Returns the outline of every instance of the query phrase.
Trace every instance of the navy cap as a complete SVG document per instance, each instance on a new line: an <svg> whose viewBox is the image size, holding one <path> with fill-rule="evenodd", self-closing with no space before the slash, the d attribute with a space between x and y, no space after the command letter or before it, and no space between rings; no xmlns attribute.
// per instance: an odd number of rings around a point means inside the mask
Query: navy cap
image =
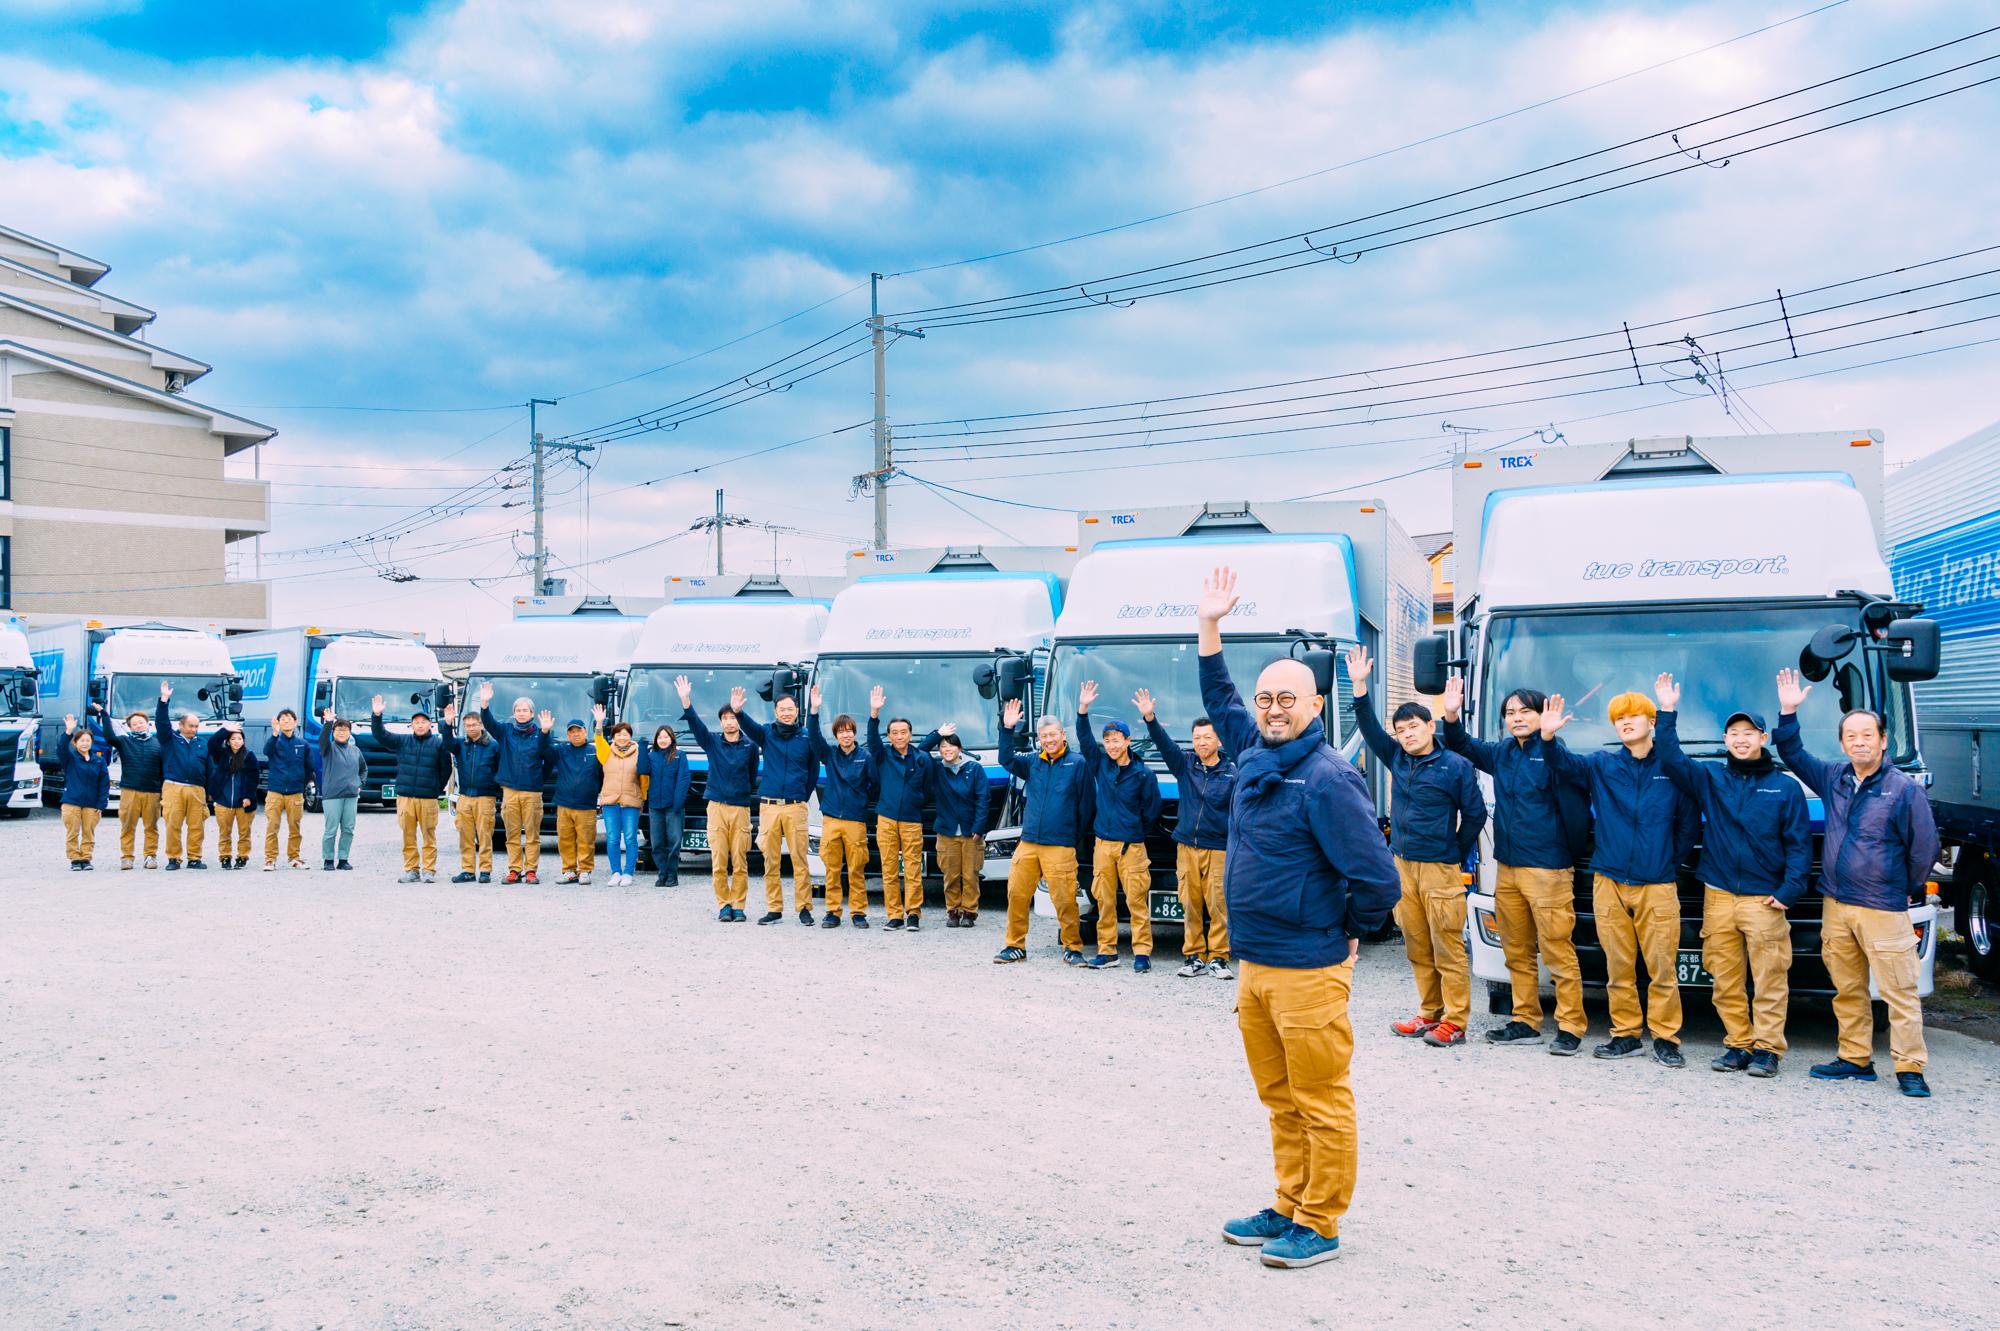
<svg viewBox="0 0 2000 1331"><path fill-rule="evenodd" d="M1115 731L1129 739L1131 733L1129 725L1121 720L1114 719L1104 722L1101 733L1106 733Z"/></svg>
<svg viewBox="0 0 2000 1331"><path fill-rule="evenodd" d="M1756 712L1744 711L1737 711L1727 718L1724 725L1725 730L1731 725L1740 720L1749 722L1756 729L1761 732L1768 732L1768 728L1762 715Z"/></svg>
<svg viewBox="0 0 2000 1331"><path fill-rule="evenodd" d="M566 725L566 729L574 728L581 729L588 729L584 721L580 719L570 719Z"/></svg>
<svg viewBox="0 0 2000 1331"><path fill-rule="evenodd" d="M420 718L428 721L432 719L428 713L422 710L412 712L411 721Z"/></svg>

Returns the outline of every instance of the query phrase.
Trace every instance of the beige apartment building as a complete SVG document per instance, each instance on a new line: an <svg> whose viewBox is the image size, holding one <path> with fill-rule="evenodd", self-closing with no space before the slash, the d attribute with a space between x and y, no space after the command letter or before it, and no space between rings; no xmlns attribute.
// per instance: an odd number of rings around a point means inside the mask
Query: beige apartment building
<svg viewBox="0 0 2000 1331"><path fill-rule="evenodd" d="M228 578L225 555L231 545L270 530L269 486L264 482L225 477L224 461L271 438L274 429L189 400L184 391L211 367L146 339L155 312L96 289L107 265L0 224L0 605L33 619L84 617L193 619L226 629L269 626L269 583Z"/></svg>

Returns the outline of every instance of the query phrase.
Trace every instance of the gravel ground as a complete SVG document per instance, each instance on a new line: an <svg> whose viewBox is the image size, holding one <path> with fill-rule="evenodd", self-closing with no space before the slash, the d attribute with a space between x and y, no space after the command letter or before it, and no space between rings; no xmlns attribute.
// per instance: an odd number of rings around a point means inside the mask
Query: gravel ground
<svg viewBox="0 0 2000 1331"><path fill-rule="evenodd" d="M357 873L117 873L113 850L89 878L64 870L54 816L0 825L6 941L0 954L0 1325L9 1328L1154 1327L1165 1325L1472 1327L1967 1327L1990 1324L2000 1129L2000 1048L1943 1030L1931 1033L1934 1100L1903 1101L1888 1079L1871 1087L1810 1083L1803 1066L1832 1048L1824 1011L1799 1012L1784 1077L1766 1084L1707 1072L1714 1018L1692 1014L1687 1071L1472 1046L1439 1052L1388 1034L1414 992L1398 946L1368 949L1354 990L1362 1174L1341 1261L1302 1272L1271 1271L1216 1238L1220 1221L1269 1202L1267 1139L1221 981L1073 972L1054 961L1051 922L1037 921L1030 965L993 967L1002 913L989 906L976 932L927 928L919 935L717 924L704 876L679 889L398 887L388 817L364 815Z"/></svg>

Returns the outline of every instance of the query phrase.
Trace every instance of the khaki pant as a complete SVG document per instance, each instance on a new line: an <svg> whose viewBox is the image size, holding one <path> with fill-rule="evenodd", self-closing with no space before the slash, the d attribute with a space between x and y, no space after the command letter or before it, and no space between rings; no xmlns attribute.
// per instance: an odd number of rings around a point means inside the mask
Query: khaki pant
<svg viewBox="0 0 2000 1331"><path fill-rule="evenodd" d="M1896 1072L1923 1072L1927 1059L1918 989L1920 966L1916 939L1906 912L1851 905L1828 898L1824 903L1822 930L1822 957L1836 990L1832 1004L1838 1025L1838 1056L1850 1062L1867 1065L1872 1057L1873 1021L1868 989L1870 974L1888 1011L1890 1048Z"/></svg>
<svg viewBox="0 0 2000 1331"><path fill-rule="evenodd" d="M226 864L237 858L248 859L252 846L252 829L254 809L218 804L212 807L218 826L218 853L221 861Z"/></svg>
<svg viewBox="0 0 2000 1331"><path fill-rule="evenodd" d="M1443 1020L1463 1029L1468 1025L1470 1012L1470 975L1464 940L1467 909L1461 870L1457 864L1412 861L1397 857L1395 861L1403 889L1395 913L1415 979L1421 1015L1430 1021Z"/></svg>
<svg viewBox="0 0 2000 1331"><path fill-rule="evenodd" d="M199 786L168 781L163 786L162 799L164 814L164 847L166 858L177 861L182 858L183 834L185 830L186 859L192 861L201 859L209 807L205 790Z"/></svg>
<svg viewBox="0 0 2000 1331"><path fill-rule="evenodd" d="M1177 882L1183 913L1183 950L1185 956L1205 961L1228 959L1227 909L1223 888L1225 852L1218 849L1203 849L1177 844Z"/></svg>
<svg viewBox="0 0 2000 1331"><path fill-rule="evenodd" d="M1680 923L1676 885L1670 882L1629 886L1597 873L1593 881L1593 913L1607 968L1607 996L1613 1037L1638 1036L1647 1028L1655 1038L1677 1041L1683 1015L1676 970ZM1645 1009L1641 1011L1635 965L1643 955L1649 979Z"/></svg>
<svg viewBox="0 0 2000 1331"><path fill-rule="evenodd" d="M543 796L541 791L526 791L502 788L501 815L504 826L508 871L526 874L537 872L541 848L541 826L543 811Z"/></svg>
<svg viewBox="0 0 2000 1331"><path fill-rule="evenodd" d="M784 904L781 855L788 846L790 853L795 910L810 910L814 886L807 860L807 837L806 806L804 802L783 803L761 803L758 812L760 826L759 845L764 861L768 912L782 913Z"/></svg>
<svg viewBox="0 0 2000 1331"><path fill-rule="evenodd" d="M920 822L907 822L878 817L877 824L877 847L880 860L885 910L891 920L902 919L906 913L919 913L923 904L922 826Z"/></svg>
<svg viewBox="0 0 2000 1331"><path fill-rule="evenodd" d="M832 914L840 913L840 881L844 870L848 885L848 909L854 916L865 915L868 903L866 869L868 857L867 827L863 821L829 818L823 821L821 836L821 854L825 868L825 909Z"/></svg>
<svg viewBox="0 0 2000 1331"><path fill-rule="evenodd" d="M1008 911L1004 947L1025 948L1032 904L1037 882L1045 882L1058 919L1061 944L1066 951L1081 951L1080 914L1076 899L1077 864L1075 848L1047 846L1023 841L1018 844L1011 861L1008 882Z"/></svg>
<svg viewBox="0 0 2000 1331"><path fill-rule="evenodd" d="M460 846L461 872L492 872L492 840L497 800L492 796L462 796L458 798L455 816L455 826Z"/></svg>
<svg viewBox="0 0 2000 1331"><path fill-rule="evenodd" d="M1118 897L1121 884L1130 920L1134 956L1150 956L1152 949L1149 890L1150 862L1144 842L1110 842L1099 839L1094 845L1092 894L1097 906L1097 950L1100 955L1115 956L1118 949Z"/></svg>
<svg viewBox="0 0 2000 1331"><path fill-rule="evenodd" d="M985 852L985 842L982 836L938 836L937 841L937 856L944 883L945 908L976 916L980 905L981 877Z"/></svg>
<svg viewBox="0 0 2000 1331"><path fill-rule="evenodd" d="M1575 922L1573 875L1571 870L1515 867L1496 865L1496 915L1513 994L1513 1019L1540 1030L1543 1015L1537 958L1546 963L1553 979L1556 997L1555 1014L1558 1029L1580 1037L1588 1032L1581 979L1572 936Z"/></svg>
<svg viewBox="0 0 2000 1331"><path fill-rule="evenodd" d="M1248 1064L1261 1101L1268 1107L1277 1187L1274 1209L1323 1236L1332 1237L1350 1203L1357 1175L1357 1123L1349 1073L1354 1041L1347 1008L1354 967L1351 960L1331 967L1289 970L1243 962L1238 971L1237 1016Z"/></svg>
<svg viewBox="0 0 2000 1331"><path fill-rule="evenodd" d="M281 817L289 819L289 834L286 856L289 862L301 859L304 798L303 793L287 794L267 792L265 807L266 829L264 850L266 864L273 864L277 861L280 844L279 825Z"/></svg>
<svg viewBox="0 0 2000 1331"><path fill-rule="evenodd" d="M747 897L747 860L750 843L750 811L746 807L709 802L706 806L708 839L712 866L712 881L717 904L741 908Z"/></svg>
<svg viewBox="0 0 2000 1331"><path fill-rule="evenodd" d="M435 872L437 857L436 831L438 819L438 800L434 797L412 797L399 795L396 800L398 824L402 834L403 866L406 872L415 870L427 873Z"/></svg>
<svg viewBox="0 0 2000 1331"><path fill-rule="evenodd" d="M134 859L136 834L143 826L143 855L148 858L156 857L159 848L161 807L162 798L159 792L138 792L127 789L120 792L119 822L121 859Z"/></svg>
<svg viewBox="0 0 2000 1331"><path fill-rule="evenodd" d="M561 872L567 874L589 875L594 868L594 857L597 828L597 810L595 806L585 809L558 807L556 811L558 852Z"/></svg>
<svg viewBox="0 0 2000 1331"><path fill-rule="evenodd" d="M61 819L65 832L65 852L69 862L89 862L93 859L95 834L103 813L95 808L77 805L63 804L60 810Z"/></svg>
<svg viewBox="0 0 2000 1331"><path fill-rule="evenodd" d="M1702 934L1704 967L1713 979L1712 1003L1724 1027L1724 1043L1730 1048L1783 1054L1788 1050L1784 1031L1789 995L1788 980L1792 957L1790 925L1786 913L1767 904L1768 894L1740 895L1710 886L1705 889ZM1745 978L1754 986L1754 1022Z"/></svg>

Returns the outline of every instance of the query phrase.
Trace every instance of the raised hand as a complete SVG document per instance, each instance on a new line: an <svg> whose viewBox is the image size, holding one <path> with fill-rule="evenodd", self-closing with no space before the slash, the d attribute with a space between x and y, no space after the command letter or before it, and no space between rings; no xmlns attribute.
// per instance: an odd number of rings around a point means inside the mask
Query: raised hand
<svg viewBox="0 0 2000 1331"><path fill-rule="evenodd" d="M1541 737L1545 740L1552 740L1561 729L1573 718L1573 714L1564 710L1564 701L1560 693L1549 696L1543 708L1540 725Z"/></svg>
<svg viewBox="0 0 2000 1331"><path fill-rule="evenodd" d="M1219 565L1204 582L1202 592L1197 604L1197 619L1204 623L1217 624L1236 607L1239 598L1236 592L1237 577L1233 569Z"/></svg>
<svg viewBox="0 0 2000 1331"><path fill-rule="evenodd" d="M692 706L692 688L690 680L683 674L675 678L674 685L682 707L687 708Z"/></svg>
<svg viewBox="0 0 2000 1331"><path fill-rule="evenodd" d="M1661 711L1676 711L1682 690L1671 673L1663 672L1655 679L1654 690L1655 698Z"/></svg>
<svg viewBox="0 0 2000 1331"><path fill-rule="evenodd" d="M1081 685L1079 697L1079 713L1086 713L1098 696L1099 691L1098 686L1094 680L1086 680Z"/></svg>
<svg viewBox="0 0 2000 1331"><path fill-rule="evenodd" d="M741 687L736 687L731 689L729 697L729 704L732 710L740 712L744 709L747 703L747 691Z"/></svg>
<svg viewBox="0 0 2000 1331"><path fill-rule="evenodd" d="M1344 654L1354 698L1366 697L1369 677L1372 669L1372 655L1365 646L1357 645Z"/></svg>
<svg viewBox="0 0 2000 1331"><path fill-rule="evenodd" d="M871 716L878 716L886 700L886 692L882 686L877 685L871 688L869 699Z"/></svg>
<svg viewBox="0 0 2000 1331"><path fill-rule="evenodd" d="M77 724L77 717L73 714L66 714L63 720L64 733L67 734L73 733Z"/></svg>
<svg viewBox="0 0 2000 1331"><path fill-rule="evenodd" d="M1003 723L1005 727L1011 730L1019 724L1024 714L1024 707L1021 699L1008 699L1003 706Z"/></svg>
<svg viewBox="0 0 2000 1331"><path fill-rule="evenodd" d="M538 716L539 727L545 733L553 730L554 724L554 716L551 710L543 709Z"/></svg>
<svg viewBox="0 0 2000 1331"><path fill-rule="evenodd" d="M938 735L956 737L957 733L955 722L946 721L940 724L937 728Z"/></svg>
<svg viewBox="0 0 2000 1331"><path fill-rule="evenodd" d="M482 708L490 703L494 694L494 685L489 681L482 681L479 690L479 698Z"/></svg>
<svg viewBox="0 0 2000 1331"><path fill-rule="evenodd" d="M159 696L161 701L167 701L171 699L173 692L171 684L163 679L160 685Z"/></svg>
<svg viewBox="0 0 2000 1331"><path fill-rule="evenodd" d="M815 713L820 712L822 701L822 691L819 685L815 683L809 688L809 706L811 711Z"/></svg>
<svg viewBox="0 0 2000 1331"><path fill-rule="evenodd" d="M1148 690L1142 688L1135 691L1133 698L1134 705L1143 721L1150 722L1155 719L1155 705L1152 696Z"/></svg>
<svg viewBox="0 0 2000 1331"><path fill-rule="evenodd" d="M1440 711L1443 719L1457 723L1462 713L1465 685L1463 676L1453 676L1448 680L1440 697Z"/></svg>
<svg viewBox="0 0 2000 1331"><path fill-rule="evenodd" d="M606 709L603 703L594 703L591 710L593 719L601 730L606 714Z"/></svg>
<svg viewBox="0 0 2000 1331"><path fill-rule="evenodd" d="M1812 685L1802 683L1796 671L1787 667L1777 673L1776 683L1781 715L1793 715L1806 699L1812 690Z"/></svg>
<svg viewBox="0 0 2000 1331"><path fill-rule="evenodd" d="M371 710L373 714L380 715L384 710L384 699L382 695L374 695L371 700Z"/></svg>
<svg viewBox="0 0 2000 1331"><path fill-rule="evenodd" d="M455 703L447 703L442 710L442 718L445 725L449 727L456 723L457 711Z"/></svg>

